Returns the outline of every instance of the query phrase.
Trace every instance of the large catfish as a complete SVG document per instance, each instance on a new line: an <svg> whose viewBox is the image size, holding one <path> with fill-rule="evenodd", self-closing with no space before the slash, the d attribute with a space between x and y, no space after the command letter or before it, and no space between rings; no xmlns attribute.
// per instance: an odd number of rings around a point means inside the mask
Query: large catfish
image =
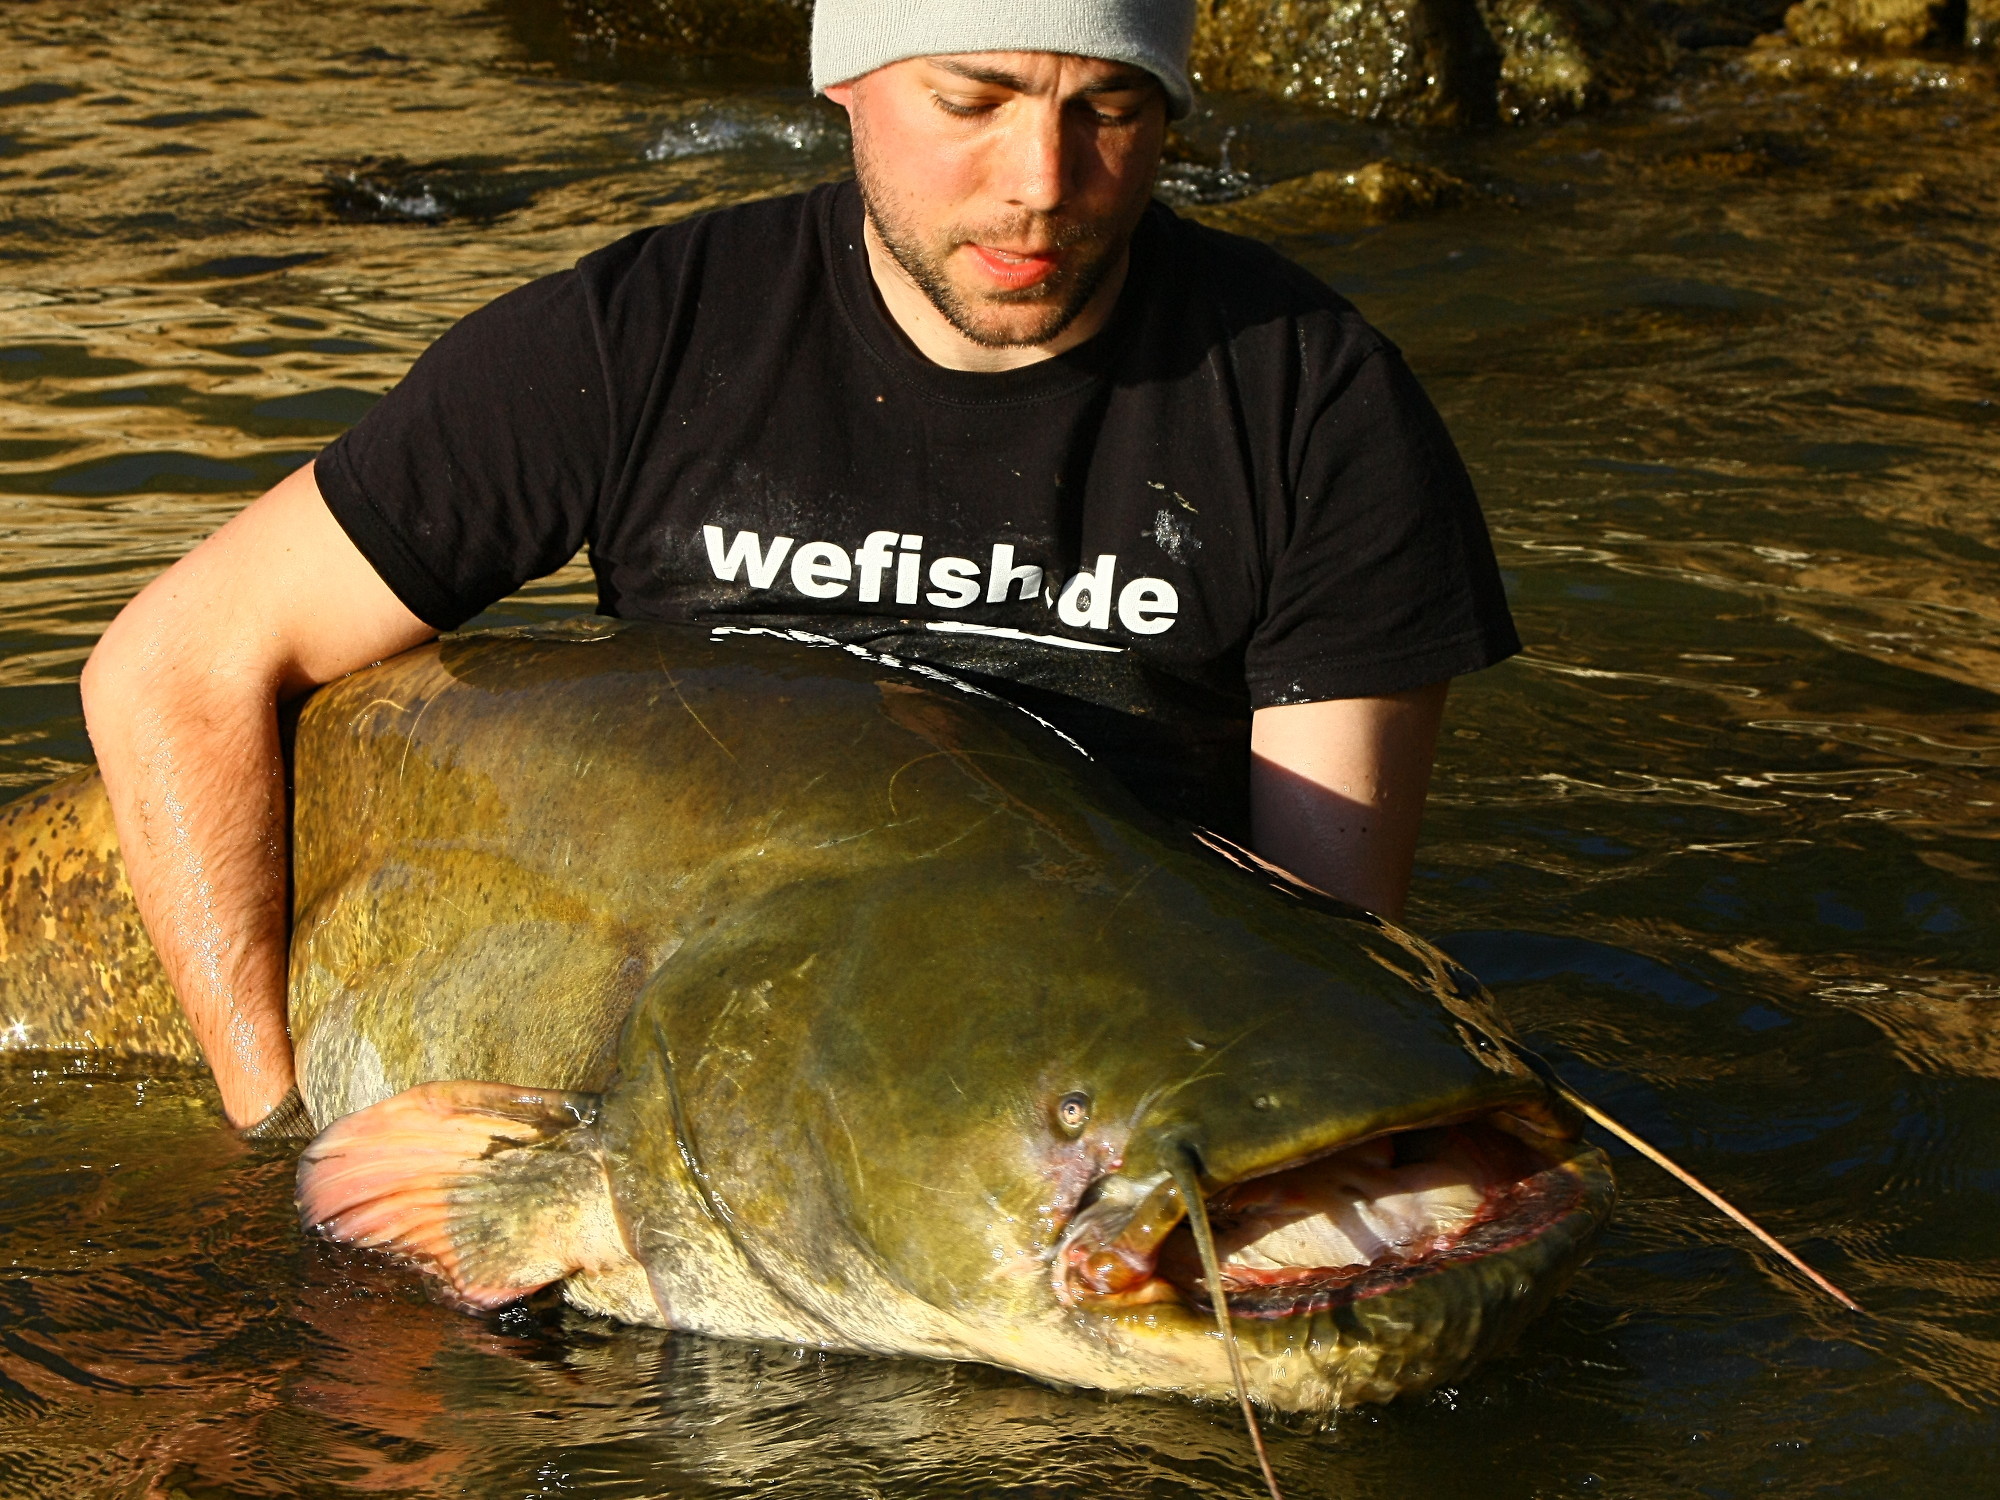
<svg viewBox="0 0 2000 1500"><path fill-rule="evenodd" d="M572 1303L617 1318L735 1338L993 1363L1079 1387L1224 1395L1231 1379L1173 1170L1199 1176L1253 1396L1287 1410L1378 1400L1455 1378L1542 1308L1580 1262L1614 1198L1605 1160L1511 1047L1478 989L1423 943L1145 814L1102 769L1036 718L935 671L782 633L591 624L454 638L350 676L309 700L294 743L296 904L289 1008L304 1098L321 1132L301 1161L299 1201L308 1226L418 1262L472 1307L492 1307L559 1280ZM196 1057L129 900L101 785L87 773L0 811L0 1037L16 1048Z"/></svg>

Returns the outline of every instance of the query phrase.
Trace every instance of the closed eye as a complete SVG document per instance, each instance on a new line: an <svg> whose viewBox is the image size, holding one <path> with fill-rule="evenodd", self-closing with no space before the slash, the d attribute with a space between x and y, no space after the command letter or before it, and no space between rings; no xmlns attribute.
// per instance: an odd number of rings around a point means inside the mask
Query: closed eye
<svg viewBox="0 0 2000 1500"><path fill-rule="evenodd" d="M960 102L932 90L932 100L936 106L949 115L959 118L974 118L990 112L997 107L997 101L987 100Z"/></svg>

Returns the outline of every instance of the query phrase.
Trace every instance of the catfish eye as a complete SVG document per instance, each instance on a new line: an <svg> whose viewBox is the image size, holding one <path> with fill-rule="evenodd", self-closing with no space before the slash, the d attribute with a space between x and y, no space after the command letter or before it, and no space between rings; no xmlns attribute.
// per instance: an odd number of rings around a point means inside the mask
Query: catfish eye
<svg viewBox="0 0 2000 1500"><path fill-rule="evenodd" d="M1058 1101L1055 1111L1056 1119L1064 1131L1072 1135L1079 1133L1090 1118L1091 1102L1089 1095L1081 1092L1072 1092L1065 1095Z"/></svg>

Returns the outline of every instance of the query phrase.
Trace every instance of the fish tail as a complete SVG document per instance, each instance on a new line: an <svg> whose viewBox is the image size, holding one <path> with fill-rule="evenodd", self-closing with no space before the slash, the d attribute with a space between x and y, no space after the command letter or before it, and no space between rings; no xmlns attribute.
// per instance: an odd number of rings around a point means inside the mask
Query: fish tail
<svg viewBox="0 0 2000 1500"><path fill-rule="evenodd" d="M108 796L96 771L83 771L0 808L0 1053L62 1053L199 1062L201 1053L141 922L127 881Z"/></svg>

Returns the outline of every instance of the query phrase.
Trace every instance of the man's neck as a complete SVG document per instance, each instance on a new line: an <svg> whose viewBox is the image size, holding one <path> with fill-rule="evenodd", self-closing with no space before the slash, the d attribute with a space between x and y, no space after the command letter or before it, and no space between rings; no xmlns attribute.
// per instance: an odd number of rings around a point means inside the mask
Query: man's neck
<svg viewBox="0 0 2000 1500"><path fill-rule="evenodd" d="M923 355L936 364L949 369L979 373L993 373L1020 368L1054 358L1088 341L1104 328L1115 310L1129 268L1129 246L1081 312L1054 338L1042 344L990 346L967 337L941 313L880 239L871 216L865 221L864 236L871 276L891 317Z"/></svg>

